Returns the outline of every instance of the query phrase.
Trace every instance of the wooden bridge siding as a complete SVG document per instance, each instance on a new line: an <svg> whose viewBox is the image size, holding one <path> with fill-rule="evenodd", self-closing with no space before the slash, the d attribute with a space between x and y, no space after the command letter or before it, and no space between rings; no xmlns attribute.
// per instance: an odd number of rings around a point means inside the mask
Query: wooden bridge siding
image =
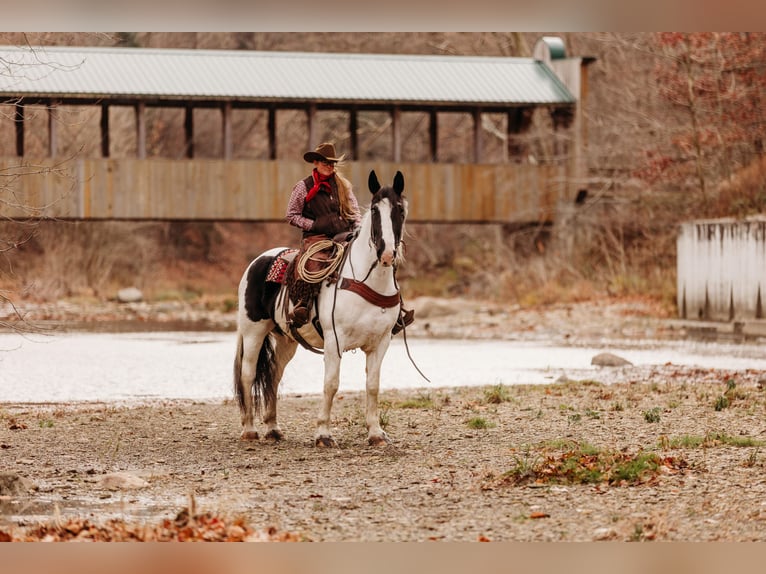
<svg viewBox="0 0 766 574"><path fill-rule="evenodd" d="M188 219L282 220L293 184L308 174L308 165L301 161L122 159L72 160L64 165L65 175L59 170L25 175L18 178L0 180L0 217L24 217L31 214L21 206L43 209L46 217L81 219ZM361 206L369 206L368 173L374 168L382 184L390 184L397 169L405 175L405 192L409 200L411 221L533 222L552 218L558 202L573 200L574 193L567 191L565 167L521 165L417 164L360 161L347 164L341 170L352 181ZM19 163L15 160L0 160L0 174L7 174ZM2 200L12 191L18 206ZM41 160L38 165L54 167L52 160Z"/></svg>

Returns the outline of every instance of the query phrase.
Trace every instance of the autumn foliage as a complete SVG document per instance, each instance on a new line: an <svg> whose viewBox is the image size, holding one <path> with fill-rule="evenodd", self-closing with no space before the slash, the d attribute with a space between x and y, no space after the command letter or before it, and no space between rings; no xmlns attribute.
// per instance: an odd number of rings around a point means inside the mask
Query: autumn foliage
<svg viewBox="0 0 766 574"><path fill-rule="evenodd" d="M766 35L761 33L709 32L690 33L664 32L653 35L652 48L656 57L654 76L657 96L669 104L676 117L668 116L667 130L654 147L646 150L646 162L638 174L657 188L668 190L693 190L692 200L699 203L703 215L728 215L718 210L727 211L727 206L713 205L713 193L719 183L729 179L740 170L763 157L766 130L764 94L766 90Z"/></svg>
<svg viewBox="0 0 766 574"><path fill-rule="evenodd" d="M72 518L60 523L41 524L22 533L13 533L0 530L0 542L23 541L27 542L40 541L56 542L79 541L102 542L266 542L299 542L299 536L293 533L281 532L274 528L256 531L241 518L230 520L212 513L197 514L191 518L185 510L180 512L174 520L166 519L155 525L133 524L117 519L99 523L86 519Z"/></svg>

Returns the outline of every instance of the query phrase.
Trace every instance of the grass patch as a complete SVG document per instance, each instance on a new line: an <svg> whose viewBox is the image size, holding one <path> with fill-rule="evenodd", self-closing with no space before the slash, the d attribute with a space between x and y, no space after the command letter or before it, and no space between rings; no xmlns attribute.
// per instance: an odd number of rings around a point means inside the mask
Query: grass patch
<svg viewBox="0 0 766 574"><path fill-rule="evenodd" d="M715 400L714 407L715 411L722 411L730 406L730 401L726 395L721 395Z"/></svg>
<svg viewBox="0 0 766 574"><path fill-rule="evenodd" d="M644 412L643 415L646 422L653 423L659 423L661 419L661 410L659 407L655 407Z"/></svg>
<svg viewBox="0 0 766 574"><path fill-rule="evenodd" d="M430 394L420 394L416 396L403 401L398 404L399 408L425 409L432 408L434 405L433 399Z"/></svg>
<svg viewBox="0 0 766 574"><path fill-rule="evenodd" d="M497 384L484 391L484 397L486 402L492 404L498 404L512 400L507 387L501 384Z"/></svg>
<svg viewBox="0 0 766 574"><path fill-rule="evenodd" d="M495 482L502 485L516 485L532 483L541 484L584 484L607 483L611 485L633 485L642 484L656 479L663 467L679 471L687 466L684 460L673 457L663 457L653 452L640 452L632 455L624 452L599 449L587 443L573 443L569 441L544 443L540 456L533 458L526 453L524 457L517 457L514 466L499 477ZM564 447L564 452L549 452L551 448L557 448Z"/></svg>
<svg viewBox="0 0 766 574"><path fill-rule="evenodd" d="M495 427L496 425L495 423L488 421L482 417L473 417L466 422L467 426L472 429L486 429Z"/></svg>
<svg viewBox="0 0 766 574"><path fill-rule="evenodd" d="M746 436L731 436L724 432L717 432L713 433L709 433L704 436L694 435L682 435L674 438L662 437L660 443L660 448L678 449L709 448L717 446L752 447L757 447L766 446L766 441L761 440Z"/></svg>
<svg viewBox="0 0 766 574"><path fill-rule="evenodd" d="M390 423L390 416L389 412L392 407L391 403L387 401L382 401L380 405L379 416L379 424L384 430L387 429Z"/></svg>

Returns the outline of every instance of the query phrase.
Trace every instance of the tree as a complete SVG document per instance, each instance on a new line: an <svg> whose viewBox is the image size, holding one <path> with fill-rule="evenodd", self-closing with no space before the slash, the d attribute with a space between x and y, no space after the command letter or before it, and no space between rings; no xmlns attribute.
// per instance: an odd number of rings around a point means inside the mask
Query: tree
<svg viewBox="0 0 766 574"><path fill-rule="evenodd" d="M759 33L710 32L690 33L665 33L656 33L653 38L654 50L657 59L654 72L659 96L682 114L676 128L670 131L664 147L647 150L647 164L641 170L641 176L654 183L660 182L685 188L694 185L698 190L703 211L711 206L711 188L763 154L765 132L763 91L766 87L766 35Z"/></svg>

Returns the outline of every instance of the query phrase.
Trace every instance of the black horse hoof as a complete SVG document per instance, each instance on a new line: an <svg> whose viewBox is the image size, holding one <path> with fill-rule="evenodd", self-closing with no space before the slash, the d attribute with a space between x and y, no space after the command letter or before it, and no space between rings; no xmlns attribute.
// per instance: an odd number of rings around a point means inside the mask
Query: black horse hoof
<svg viewBox="0 0 766 574"><path fill-rule="evenodd" d="M264 438L266 439L270 439L276 442L277 442L283 439L284 437L283 433L279 430L277 429L273 429L266 434L265 434Z"/></svg>

